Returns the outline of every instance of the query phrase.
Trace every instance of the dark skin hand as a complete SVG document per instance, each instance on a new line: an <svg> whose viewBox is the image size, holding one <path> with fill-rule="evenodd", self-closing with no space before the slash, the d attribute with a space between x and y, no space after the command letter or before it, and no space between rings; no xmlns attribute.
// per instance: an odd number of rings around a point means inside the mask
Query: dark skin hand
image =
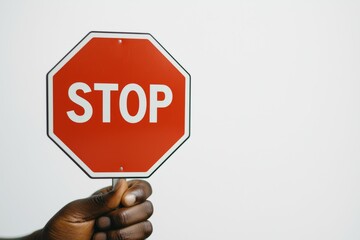
<svg viewBox="0 0 360 240"><path fill-rule="evenodd" d="M18 238L18 240L120 240L140 240L145 239L151 235L152 231L152 226L148 219L153 214L153 208L152 203L146 199L151 195L152 191L150 184L146 181L138 180L127 181L122 179L114 186L113 190L111 186L98 191L88 198L76 200L68 204L50 219L44 228L22 238Z"/></svg>

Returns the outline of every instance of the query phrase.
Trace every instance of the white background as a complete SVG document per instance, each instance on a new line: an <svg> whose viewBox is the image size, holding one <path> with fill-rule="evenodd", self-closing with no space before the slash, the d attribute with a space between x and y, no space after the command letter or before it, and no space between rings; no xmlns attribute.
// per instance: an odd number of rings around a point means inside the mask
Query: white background
<svg viewBox="0 0 360 240"><path fill-rule="evenodd" d="M152 219L154 232L150 239L250 239L329 239L360 239L360 2L347 0L263 1L259 0L237 1L179 1L175 4L168 1L64 1L26 1L0 0L0 202L0 235L13 236L25 234L42 227L50 217L69 201L89 195L98 188L110 184L110 180L91 180L46 136L46 73L81 39L91 30L113 31L150 32L175 57L192 76L192 128L191 137L149 180L155 192L151 198L156 209Z"/></svg>

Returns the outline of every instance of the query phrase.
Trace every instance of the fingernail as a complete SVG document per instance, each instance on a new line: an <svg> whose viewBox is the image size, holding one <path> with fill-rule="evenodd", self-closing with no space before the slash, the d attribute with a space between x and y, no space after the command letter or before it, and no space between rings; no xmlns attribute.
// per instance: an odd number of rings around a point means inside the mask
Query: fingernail
<svg viewBox="0 0 360 240"><path fill-rule="evenodd" d="M125 196L125 201L128 206L132 206L136 201L136 196L133 194L129 194Z"/></svg>
<svg viewBox="0 0 360 240"><path fill-rule="evenodd" d="M106 240L107 238L106 233L102 232L98 232L100 233L96 233L93 238L95 240Z"/></svg>
<svg viewBox="0 0 360 240"><path fill-rule="evenodd" d="M111 221L109 217L101 217L97 219L97 227L100 229L105 230L110 228L111 226Z"/></svg>

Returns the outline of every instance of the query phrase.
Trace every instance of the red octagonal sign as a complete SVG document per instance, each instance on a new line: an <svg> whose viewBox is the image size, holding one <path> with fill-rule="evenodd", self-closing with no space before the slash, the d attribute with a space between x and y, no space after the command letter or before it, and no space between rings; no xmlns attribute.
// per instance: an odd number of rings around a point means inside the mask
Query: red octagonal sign
<svg viewBox="0 0 360 240"><path fill-rule="evenodd" d="M92 178L139 177L148 177L190 136L190 76L186 71L150 34L142 33L124 33L90 32L47 74L48 126L48 136L86 173Z"/></svg>

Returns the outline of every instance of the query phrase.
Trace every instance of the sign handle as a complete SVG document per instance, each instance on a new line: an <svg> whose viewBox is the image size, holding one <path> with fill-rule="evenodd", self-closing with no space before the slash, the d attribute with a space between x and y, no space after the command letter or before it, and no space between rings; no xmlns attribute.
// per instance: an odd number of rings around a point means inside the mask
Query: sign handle
<svg viewBox="0 0 360 240"><path fill-rule="evenodd" d="M116 183L117 185L118 180L119 182L121 178L113 178L112 181L112 187L114 190Z"/></svg>

